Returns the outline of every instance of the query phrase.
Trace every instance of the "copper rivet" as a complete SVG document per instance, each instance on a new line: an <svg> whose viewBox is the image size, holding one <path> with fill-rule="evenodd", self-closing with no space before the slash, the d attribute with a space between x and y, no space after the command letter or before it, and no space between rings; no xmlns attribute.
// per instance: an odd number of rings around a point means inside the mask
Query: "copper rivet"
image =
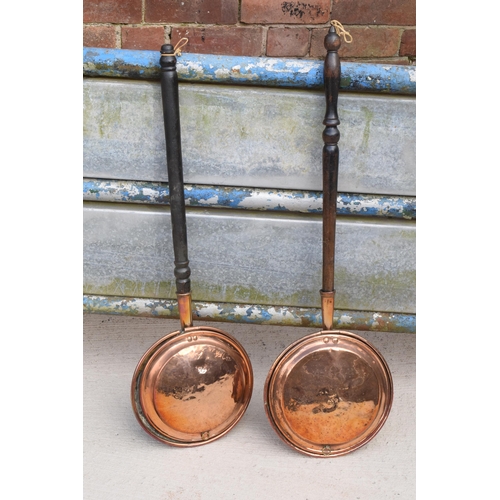
<svg viewBox="0 0 500 500"><path fill-rule="evenodd" d="M328 337L324 337L323 339L324 343L328 343L329 342L329 338Z"/></svg>
<svg viewBox="0 0 500 500"><path fill-rule="evenodd" d="M207 440L209 437L209 432L207 431L203 432L202 431L201 436L202 440Z"/></svg>

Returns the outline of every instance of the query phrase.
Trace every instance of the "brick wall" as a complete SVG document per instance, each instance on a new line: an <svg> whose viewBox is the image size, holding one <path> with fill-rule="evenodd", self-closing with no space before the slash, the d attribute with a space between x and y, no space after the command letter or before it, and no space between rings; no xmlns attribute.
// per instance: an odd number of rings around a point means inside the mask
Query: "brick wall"
<svg viewBox="0 0 500 500"><path fill-rule="evenodd" d="M93 47L151 50L158 50L163 43L175 43L182 37L190 38L184 52L253 56L322 58L325 53L323 40L331 19L338 19L354 38L351 44L343 43L340 52L343 60L399 64L416 64L416 0L306 0L302 1L274 0L83 0L83 45Z"/></svg>

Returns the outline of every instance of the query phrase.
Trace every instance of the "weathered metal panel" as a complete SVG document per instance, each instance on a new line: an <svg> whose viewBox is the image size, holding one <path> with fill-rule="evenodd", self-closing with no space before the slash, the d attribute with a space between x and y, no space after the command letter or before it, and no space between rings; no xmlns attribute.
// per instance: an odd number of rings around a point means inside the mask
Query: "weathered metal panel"
<svg viewBox="0 0 500 500"><path fill-rule="evenodd" d="M186 184L184 192L186 206L193 206L211 208L225 208L279 212L322 213L323 193L314 191L298 191L198 185ZM83 179L83 200L154 205L169 205L169 188L167 183L138 182L94 179ZM416 199L412 197L364 195L357 194L339 193L337 201L337 214L371 217L375 216L382 217L412 219L416 219Z"/></svg>
<svg viewBox="0 0 500 500"><path fill-rule="evenodd" d="M285 212L277 214L239 211L189 208L187 217L189 249L192 272L193 299L197 301L299 307L318 307L321 284L321 217L314 214L292 214ZM84 203L84 294L169 299L175 298L175 284L173 278L173 256L168 207L158 207L97 203ZM415 313L415 221L374 219L369 221L352 217L339 217L337 227L336 275L336 307L341 310L385 312L411 314Z"/></svg>
<svg viewBox="0 0 500 500"><path fill-rule="evenodd" d="M191 84L182 84L180 94L185 181L189 183L224 186L259 187L296 190L321 190L321 160L324 102L323 92L264 88L252 88ZM159 83L105 79L84 79L84 176L88 177L161 182L166 182L165 149ZM415 99L406 97L377 96L341 94L339 101L341 166L339 176L339 190L343 192L408 196L415 196Z"/></svg>
<svg viewBox="0 0 500 500"><path fill-rule="evenodd" d="M292 307L223 303L193 302L193 321L215 321L241 323L323 328L321 309ZM163 300L155 299L83 295L83 311L94 313L149 317L179 318L178 304L176 300ZM383 313L368 311L346 311L336 310L334 316L334 328L368 331L416 333L416 317L412 314Z"/></svg>
<svg viewBox="0 0 500 500"><path fill-rule="evenodd" d="M195 54L186 52L179 57L177 66L180 81L254 85L318 89L323 87L323 60L315 60L238 56ZM341 90L364 92L362 91L414 95L416 91L416 66L342 62ZM85 48L83 50L83 75L90 76L122 77L137 79L159 79L159 52L119 49Z"/></svg>

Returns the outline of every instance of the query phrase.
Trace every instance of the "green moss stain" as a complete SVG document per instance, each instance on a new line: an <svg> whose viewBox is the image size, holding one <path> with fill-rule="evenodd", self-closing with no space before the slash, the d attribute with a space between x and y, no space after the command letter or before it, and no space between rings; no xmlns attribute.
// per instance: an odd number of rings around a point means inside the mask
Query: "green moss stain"
<svg viewBox="0 0 500 500"><path fill-rule="evenodd" d="M147 298L149 297L163 299L175 297L175 285L171 282L140 282L124 279L117 278L104 285L96 285L91 283L85 284L83 288L85 294L92 294L116 296Z"/></svg>
<svg viewBox="0 0 500 500"><path fill-rule="evenodd" d="M117 98L109 96L112 93L116 93L116 88L109 88L105 86L100 88L100 93L84 91L84 102L83 117L84 137L117 140L117 133L132 116L128 111L137 107L142 109L149 110L152 119L155 113L155 99L146 87L140 92L134 92L132 102L130 93L126 92L121 92ZM115 105L117 101L120 105Z"/></svg>
<svg viewBox="0 0 500 500"><path fill-rule="evenodd" d="M209 283L191 283L193 301L226 302L256 304L273 304L286 305L290 304L301 307L310 307L319 306L320 302L319 287L312 287L298 290L290 294L271 294L251 286L236 285L232 286ZM146 298L165 299L176 300L175 281L167 282L137 282L125 279L115 279L104 285L97 285L90 283L84 285L84 294Z"/></svg>
<svg viewBox="0 0 500 500"><path fill-rule="evenodd" d="M309 286L287 294L266 292L251 286L236 285L232 286L208 283L192 283L192 297L194 301L219 302L262 305L271 304L282 306L299 307L320 307L320 287L313 283ZM362 286L366 291L362 297L353 297L349 290L349 284L352 280L352 276L343 269L336 269L335 277L336 299L336 308L344 309L363 310L367 308L375 308L380 296L388 293L403 296L411 292L414 288L416 279L414 270L403 270L396 273L386 272L370 276ZM175 282L153 282L143 283L122 279L115 279L108 284L98 286L91 284L84 285L84 294L146 298L152 298L160 300L176 300ZM393 309L398 309L395 303Z"/></svg>
<svg viewBox="0 0 500 500"><path fill-rule="evenodd" d="M367 107L363 106L362 110L365 116L364 122L364 126L361 145L360 147L362 151L367 151L369 146L370 133L371 125L374 115L373 111Z"/></svg>
<svg viewBox="0 0 500 500"><path fill-rule="evenodd" d="M100 63L90 62L84 62L83 67L83 75L86 76L97 76L96 75L108 77L121 77L133 79L145 79L158 80L160 77L160 70L159 66L140 66L128 63L119 59L115 59L111 65L109 62Z"/></svg>
<svg viewBox="0 0 500 500"><path fill-rule="evenodd" d="M376 310L388 312L409 313L414 313L415 309L411 307L411 303L415 299L414 295L416 276L415 271L407 270L401 270L396 273L387 272L383 272L372 275L364 281L362 285L363 291L363 296L354 295L351 291L349 285L352 279L346 272L336 272L335 287L337 291L336 296L336 308L348 310ZM385 303L387 307L381 307L381 303Z"/></svg>
<svg viewBox="0 0 500 500"><path fill-rule="evenodd" d="M347 89L354 85L352 84L354 83L351 77L349 76L345 76L341 74L341 78L340 85L341 89Z"/></svg>

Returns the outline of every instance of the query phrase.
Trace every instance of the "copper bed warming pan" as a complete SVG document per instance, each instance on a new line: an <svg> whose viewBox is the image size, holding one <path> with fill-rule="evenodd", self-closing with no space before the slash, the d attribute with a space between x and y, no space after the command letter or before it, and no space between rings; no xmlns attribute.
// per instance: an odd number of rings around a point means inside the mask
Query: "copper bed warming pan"
<svg viewBox="0 0 500 500"><path fill-rule="evenodd" d="M223 436L237 424L245 412L251 397L253 386L253 373L249 357L242 346L228 334L215 328L192 326L192 313L183 176L181 146L178 81L174 48L168 44L162 46L160 62L161 70L161 85L167 156L171 217L175 264L176 287L181 327L179 331L169 333L150 347L140 360L134 373L131 386L131 399L134 412L139 423L147 433L165 443L176 446L185 447L206 444Z"/></svg>
<svg viewBox="0 0 500 500"><path fill-rule="evenodd" d="M323 287L321 291L323 330L306 336L292 344L281 353L269 371L264 388L264 403L267 416L272 426L282 440L297 451L316 457L333 457L349 453L368 443L380 430L389 415L393 398L393 386L391 373L382 355L367 341L358 335L345 331L333 330L334 304L334 262L338 165L338 144L339 139L337 105L340 82L340 60L337 52L340 46L340 38L332 25L325 39L327 54L324 67L326 106L323 155Z"/></svg>

